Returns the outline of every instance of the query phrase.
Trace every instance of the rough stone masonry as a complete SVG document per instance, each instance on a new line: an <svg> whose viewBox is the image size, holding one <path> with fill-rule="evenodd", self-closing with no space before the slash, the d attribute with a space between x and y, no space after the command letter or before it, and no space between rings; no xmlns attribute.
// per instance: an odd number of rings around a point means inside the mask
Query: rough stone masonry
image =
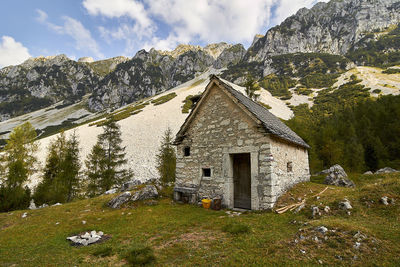
<svg viewBox="0 0 400 267"><path fill-rule="evenodd" d="M176 168L175 199L195 203L204 197L213 198L222 198L223 207L235 208L235 199L233 155L246 153L250 155L250 201L252 210L268 209L273 207L278 197L290 187L295 184L309 179L308 145L277 118L259 104L252 101L223 82L217 77L213 76L201 98L181 128L177 135L175 142L177 146L177 163Z"/></svg>

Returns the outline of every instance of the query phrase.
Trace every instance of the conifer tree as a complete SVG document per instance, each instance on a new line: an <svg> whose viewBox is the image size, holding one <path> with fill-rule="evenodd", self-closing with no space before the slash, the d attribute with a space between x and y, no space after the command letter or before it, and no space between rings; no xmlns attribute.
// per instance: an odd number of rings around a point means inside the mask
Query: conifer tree
<svg viewBox="0 0 400 267"><path fill-rule="evenodd" d="M36 136L36 131L29 122L23 124L14 128L10 134L2 156L1 155L2 170L2 181L0 191L0 211L5 211L22 208L26 208L29 204L30 196L30 191L26 186L24 189L24 184L35 171L35 165L37 161L35 154L38 148L35 142Z"/></svg>
<svg viewBox="0 0 400 267"><path fill-rule="evenodd" d="M170 128L167 128L164 134L162 142L160 147L159 152L156 157L157 165L157 169L159 173L161 182L164 184L167 184L175 181L176 159L176 155L175 150L171 143L172 143L172 133Z"/></svg>
<svg viewBox="0 0 400 267"><path fill-rule="evenodd" d="M103 191L101 187L101 179L104 172L105 166L104 164L105 152L99 143L96 143L92 148L91 152L88 157L85 163L87 169L86 174L88 181L87 194L90 198L100 194Z"/></svg>
<svg viewBox="0 0 400 267"><path fill-rule="evenodd" d="M245 82L245 91L248 97L256 102L259 96L260 95L256 94L256 91L260 89L259 85L258 84L251 75L248 75Z"/></svg>
<svg viewBox="0 0 400 267"><path fill-rule="evenodd" d="M103 133L98 136L98 140L86 162L88 180L89 178L88 191L89 196L103 193L116 185L121 186L131 175L131 171L123 167L127 162L125 148L120 145L122 143L120 126L116 122L112 117L106 121L103 126Z"/></svg>
<svg viewBox="0 0 400 267"><path fill-rule="evenodd" d="M61 132L53 142L51 142L48 148L48 154L45 167L43 173L43 179L36 189L34 197L35 201L40 204L45 203L67 202L72 200L79 190L79 172L80 168L79 155L79 142L75 132L67 139L64 132Z"/></svg>

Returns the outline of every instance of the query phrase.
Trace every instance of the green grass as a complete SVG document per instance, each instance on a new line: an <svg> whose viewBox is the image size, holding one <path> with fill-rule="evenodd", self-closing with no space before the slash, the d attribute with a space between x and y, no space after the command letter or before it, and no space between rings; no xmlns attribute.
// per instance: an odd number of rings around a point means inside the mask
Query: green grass
<svg viewBox="0 0 400 267"><path fill-rule="evenodd" d="M134 105L130 105L122 109L107 115L105 119L89 124L89 126L96 126L98 127L103 126L107 119L111 118L113 116L114 120L119 121L127 118L133 115L140 113L145 106L149 104L147 101L146 103L142 103Z"/></svg>
<svg viewBox="0 0 400 267"><path fill-rule="evenodd" d="M148 206L145 202L117 210L106 208L104 204L114 196L109 195L31 211L18 211L7 213L0 213L0 266L119 266L131 263L145 262L152 266L317 266L320 259L324 265L339 266L399 266L400 262L400 174L374 175L365 175L353 174L349 177L357 184L356 188L344 188L331 186L317 198L312 196L323 190L327 186L320 183L324 177L313 178L313 182L302 183L296 186L279 199L277 207L299 202L298 197L307 198L306 207L297 214L289 211L280 215L270 211L242 213L240 216L230 217L223 211L207 210L193 205L177 204L167 198L161 199L158 205ZM66 239L68 236L90 230L102 231L111 237L106 241L85 247L72 247ZM331 207L331 213L312 219L310 205L317 205L321 208L327 205ZM351 201L353 209L350 215L339 209L336 204L346 197ZM352 248L355 242L354 235L358 230L367 236L359 250ZM379 199L384 195L396 199L396 204L387 206L380 204ZM327 233L327 240L314 229L322 225L337 231ZM294 243L300 234L308 238ZM316 243L310 238L316 236L320 239ZM28 213L27 218L20 218L24 212ZM305 250L307 254L302 254L299 250ZM88 223L82 225L82 219ZM342 260L337 259L337 255L341 256Z"/></svg>
<svg viewBox="0 0 400 267"><path fill-rule="evenodd" d="M272 108L271 106L267 104L260 101L257 102L265 108L268 109L268 110Z"/></svg>
<svg viewBox="0 0 400 267"><path fill-rule="evenodd" d="M155 105L159 105L167 102L176 97L178 95L174 92L169 94L168 94L160 97L151 101L151 103Z"/></svg>

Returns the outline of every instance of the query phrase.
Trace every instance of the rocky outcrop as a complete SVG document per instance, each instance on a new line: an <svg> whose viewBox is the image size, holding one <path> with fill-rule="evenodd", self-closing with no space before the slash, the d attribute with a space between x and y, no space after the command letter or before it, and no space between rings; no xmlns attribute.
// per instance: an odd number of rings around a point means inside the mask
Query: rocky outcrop
<svg viewBox="0 0 400 267"><path fill-rule="evenodd" d="M338 186L347 187L355 187L355 186L354 182L353 182L347 178L347 175L343 168L339 165L337 164L328 169L328 174L325 179L325 184Z"/></svg>
<svg viewBox="0 0 400 267"><path fill-rule="evenodd" d="M248 50L246 56L247 61L254 61L263 62L269 57L275 55L300 52L308 53L313 52L336 54L344 55L347 51L368 33L376 29L381 29L396 24L400 21L400 5L398 0L378 0L374 1L354 0L333 0L327 3L319 2L310 9L304 8L300 9L296 14L286 19L283 23L270 29L263 37L256 40Z"/></svg>
<svg viewBox="0 0 400 267"><path fill-rule="evenodd" d="M125 192L116 197L108 202L108 206L115 209L120 207L124 204L129 202L133 202L142 200L153 199L158 197L158 193L157 188L153 185L147 185L142 188L137 189L131 192Z"/></svg>
<svg viewBox="0 0 400 267"><path fill-rule="evenodd" d="M225 49L219 56L213 65L216 69L218 69L226 67L231 64L233 65L239 63L242 59L244 56L246 52L245 48L241 44L237 44L235 45Z"/></svg>

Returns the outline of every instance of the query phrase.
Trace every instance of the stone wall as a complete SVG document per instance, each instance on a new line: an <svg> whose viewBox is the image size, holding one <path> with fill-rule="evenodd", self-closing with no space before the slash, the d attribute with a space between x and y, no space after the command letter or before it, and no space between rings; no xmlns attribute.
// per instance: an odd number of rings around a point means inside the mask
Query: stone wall
<svg viewBox="0 0 400 267"><path fill-rule="evenodd" d="M279 194L291 183L289 179L296 175L305 163L304 159L299 159L302 163L295 166L292 176L281 173L285 160L290 159L295 163L297 157L304 156L304 148L301 152L296 148L292 149L290 145L284 145L282 150L277 149L280 144L269 137L246 110L242 109L235 103L236 99L228 95L225 91L214 85L205 97L186 132L186 136L182 142L177 148L176 187L190 187L198 188L198 198L207 197L211 198L222 197L223 206L233 209L233 183L232 154L239 153L250 153L251 159L251 203L252 209L265 209L272 208ZM211 177L203 177L202 168L211 168ZM281 156L281 152L288 155L284 160L275 162L274 159ZM184 156L184 147L190 147L190 156ZM279 170L279 174L273 174L274 169ZM280 183L279 179L283 179L284 183ZM272 150L277 151L274 155ZM294 181L300 180L295 177Z"/></svg>
<svg viewBox="0 0 400 267"><path fill-rule="evenodd" d="M308 181L310 177L309 168L308 154L308 150L304 148L299 146L295 146L283 140L275 138L271 138L271 153L274 159L272 166L272 171L274 175L272 179L276 180L277 189L276 190L276 195L279 196L291 187L296 184L300 182ZM290 170L288 164L292 165Z"/></svg>

